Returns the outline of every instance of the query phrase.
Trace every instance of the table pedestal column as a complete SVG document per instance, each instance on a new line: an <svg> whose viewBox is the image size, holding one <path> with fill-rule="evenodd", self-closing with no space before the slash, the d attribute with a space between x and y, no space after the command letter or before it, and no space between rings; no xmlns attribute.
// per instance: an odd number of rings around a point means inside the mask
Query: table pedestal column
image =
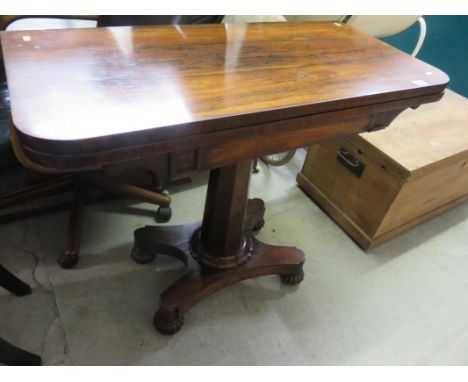
<svg viewBox="0 0 468 382"><path fill-rule="evenodd" d="M259 199L248 200L248 187L251 169L251 160L233 165L211 170L203 221L199 223L168 227L143 227L135 231L135 241L131 256L138 263L147 263L153 260L157 254L164 254L173 256L184 262L187 267L187 272L161 295L159 309L154 316L154 323L158 331L165 334L173 334L182 327L184 313L201 300L216 291L245 279L278 273L284 283L295 284L301 282L304 276L302 268L305 260L303 252L293 247L272 246L261 242L253 237L252 233L263 227L264 203Z"/></svg>

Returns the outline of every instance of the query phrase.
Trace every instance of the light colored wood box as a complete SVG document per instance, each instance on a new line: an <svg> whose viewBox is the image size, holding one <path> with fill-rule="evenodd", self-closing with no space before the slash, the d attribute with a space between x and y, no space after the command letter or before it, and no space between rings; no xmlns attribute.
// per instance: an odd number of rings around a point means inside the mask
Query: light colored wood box
<svg viewBox="0 0 468 382"><path fill-rule="evenodd" d="M374 247L422 222L463 202L468 199L468 99L448 90L440 102L421 106L416 110L405 110L386 130L333 139L310 147L302 171L298 174L297 181L300 187L364 249ZM351 169L363 170L360 176ZM342 160L343 153L347 157L348 163Z"/></svg>

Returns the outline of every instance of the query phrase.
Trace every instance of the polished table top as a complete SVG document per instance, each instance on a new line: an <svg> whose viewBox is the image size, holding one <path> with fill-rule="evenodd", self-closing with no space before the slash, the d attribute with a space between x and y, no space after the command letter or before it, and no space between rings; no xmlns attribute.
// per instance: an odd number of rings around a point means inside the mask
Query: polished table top
<svg viewBox="0 0 468 382"><path fill-rule="evenodd" d="M1 38L11 99L13 122L24 144L43 152L82 153L83 146L72 145L79 141L93 145L95 151L151 141L160 141L290 118L438 93L443 92L449 78L441 71L346 25L335 23L306 23L230 24L107 28L62 30L3 32Z"/></svg>

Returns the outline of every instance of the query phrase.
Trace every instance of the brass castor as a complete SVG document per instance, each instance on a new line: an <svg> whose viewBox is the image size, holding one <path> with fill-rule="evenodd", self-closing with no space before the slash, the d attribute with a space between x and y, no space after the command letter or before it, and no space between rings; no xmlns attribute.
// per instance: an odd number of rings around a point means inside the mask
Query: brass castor
<svg viewBox="0 0 468 382"><path fill-rule="evenodd" d="M63 269L70 269L74 267L78 262L79 261L79 257L78 253L74 252L66 251L65 253L60 256L57 262Z"/></svg>
<svg viewBox="0 0 468 382"><path fill-rule="evenodd" d="M153 323L155 327L160 333L168 335L174 334L182 328L184 321L183 315L177 311L167 314L169 313L159 310L154 315Z"/></svg>

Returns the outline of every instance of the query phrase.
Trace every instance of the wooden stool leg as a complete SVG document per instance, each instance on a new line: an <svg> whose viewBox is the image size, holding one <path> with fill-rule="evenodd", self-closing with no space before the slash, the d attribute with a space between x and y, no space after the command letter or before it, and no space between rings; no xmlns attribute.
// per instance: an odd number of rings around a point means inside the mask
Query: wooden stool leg
<svg viewBox="0 0 468 382"><path fill-rule="evenodd" d="M2 266L0 264L0 286L15 294L19 296L23 296L31 293L31 289L29 285L25 283L15 276Z"/></svg>
<svg viewBox="0 0 468 382"><path fill-rule="evenodd" d="M82 179L77 175L75 182L74 195L69 218L68 237L67 250L58 260L58 264L65 269L71 269L76 265L79 259L79 250L80 246L84 212L85 204L84 206L85 198L85 185Z"/></svg>

